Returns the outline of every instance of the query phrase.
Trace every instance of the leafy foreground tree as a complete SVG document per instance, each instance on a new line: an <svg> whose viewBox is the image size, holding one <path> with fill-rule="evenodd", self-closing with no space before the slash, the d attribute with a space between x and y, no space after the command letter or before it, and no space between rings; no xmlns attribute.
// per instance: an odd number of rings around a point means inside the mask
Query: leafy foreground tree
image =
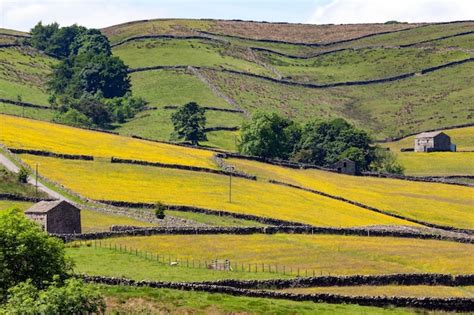
<svg viewBox="0 0 474 315"><path fill-rule="evenodd" d="M81 314L104 313L106 308L104 300L100 293L96 288L86 285L80 280L71 278L62 283L54 282L44 290L40 290L32 284L29 280L9 289L8 301L0 313L1 314Z"/></svg>
<svg viewBox="0 0 474 315"><path fill-rule="evenodd" d="M64 246L60 240L49 236L41 230L39 226L25 217L19 209L0 212L0 309L6 314L75 314L86 313L90 310L97 311L103 310L103 301L98 293L86 286L79 280L70 280L73 263L65 257Z"/></svg>
<svg viewBox="0 0 474 315"><path fill-rule="evenodd" d="M241 140L238 147L239 151L244 154L258 156L266 158L273 158L288 159L294 150L296 144L299 140L300 136L299 126L289 119L282 117L275 113L270 113L258 112L253 115L251 121L243 123L241 130Z"/></svg>
<svg viewBox="0 0 474 315"><path fill-rule="evenodd" d="M191 102L179 107L178 110L171 115L171 119L174 127L174 131L171 135L172 139L184 139L185 141L189 141L194 145L198 145L199 141L206 141L207 139L205 132L206 120L205 109L194 102Z"/></svg>

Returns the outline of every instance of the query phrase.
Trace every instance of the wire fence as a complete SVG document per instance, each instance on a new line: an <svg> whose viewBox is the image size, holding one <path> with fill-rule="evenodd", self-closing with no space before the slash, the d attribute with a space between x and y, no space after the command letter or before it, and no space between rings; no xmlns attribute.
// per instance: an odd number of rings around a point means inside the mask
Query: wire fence
<svg viewBox="0 0 474 315"><path fill-rule="evenodd" d="M330 273L320 270L303 268L283 265L279 264L259 263L245 263L223 258L219 259L199 260L191 258L184 258L166 254L159 254L141 250L124 245L110 242L103 242L100 240L94 240L90 241L75 241L66 245L67 248L82 247L92 247L112 250L117 252L130 254L163 265L174 267L201 269L223 272L234 272L257 273L277 274L294 277L304 277L330 275Z"/></svg>

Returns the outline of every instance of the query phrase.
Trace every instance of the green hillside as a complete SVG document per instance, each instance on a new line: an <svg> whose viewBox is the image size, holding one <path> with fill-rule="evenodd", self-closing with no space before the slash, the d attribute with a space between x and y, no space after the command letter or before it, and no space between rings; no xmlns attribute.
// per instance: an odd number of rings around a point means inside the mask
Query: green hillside
<svg viewBox="0 0 474 315"><path fill-rule="evenodd" d="M114 127L114 131L127 135L135 135L158 140L169 140L172 129L170 117L173 110L162 108L169 105L177 106L193 101L205 106L243 110L242 114L207 111L208 128L237 127L256 110L276 111L302 122L310 118L327 118L342 117L370 132L374 138L392 137L425 130L472 122L472 115L468 110L473 93L473 62L468 62L420 75L423 69L472 58L474 22L465 22L438 24L395 24L327 25L281 24L210 20L177 20L170 19L132 22L107 28L103 30L113 43L136 36L151 35L171 35L175 38L153 38L132 40L113 47L113 54L118 56L131 68L170 66L178 66L178 69L162 69L131 73L133 95L145 98L153 109L142 112L132 119ZM0 98L48 105L48 93L45 86L51 68L57 61L30 48L9 47L0 49L0 70L4 75L0 81ZM54 110L19 107L15 105L0 103L0 112L51 121L55 115ZM207 132L209 141L202 144L234 151L238 132L220 130ZM412 77L389 82L328 88L308 88L298 83L329 84L349 81L376 80L408 73L419 73ZM257 78L225 70L261 75L266 78ZM327 43L322 46L302 45L298 42ZM278 80L289 80L298 84L288 85ZM315 56L302 58L290 56ZM343 28L347 33L337 32ZM275 42L260 40L269 39Z"/></svg>

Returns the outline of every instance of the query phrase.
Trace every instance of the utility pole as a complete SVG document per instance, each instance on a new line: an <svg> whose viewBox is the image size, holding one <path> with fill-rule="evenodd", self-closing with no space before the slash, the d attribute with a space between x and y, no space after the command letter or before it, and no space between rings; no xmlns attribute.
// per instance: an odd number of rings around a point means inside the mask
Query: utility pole
<svg viewBox="0 0 474 315"><path fill-rule="evenodd" d="M232 203L232 172L234 171L234 167L233 166L229 166L228 168L227 166L227 170L229 173L229 203Z"/></svg>
<svg viewBox="0 0 474 315"><path fill-rule="evenodd" d="M229 203L232 203L232 173L229 173Z"/></svg>
<svg viewBox="0 0 474 315"><path fill-rule="evenodd" d="M38 196L38 165L36 162L36 167L35 182L35 195L37 199Z"/></svg>

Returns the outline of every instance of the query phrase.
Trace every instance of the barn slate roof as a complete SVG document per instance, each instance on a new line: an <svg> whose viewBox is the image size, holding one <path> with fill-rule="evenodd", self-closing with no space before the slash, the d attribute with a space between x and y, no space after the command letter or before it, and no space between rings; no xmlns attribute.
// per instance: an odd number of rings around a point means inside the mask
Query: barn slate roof
<svg viewBox="0 0 474 315"><path fill-rule="evenodd" d="M441 131L434 131L432 132L424 132L419 134L414 137L416 138L433 138L440 134L445 134Z"/></svg>
<svg viewBox="0 0 474 315"><path fill-rule="evenodd" d="M78 210L80 210L73 205L63 200L58 200L56 201L41 201L34 205L32 207L25 211L25 213L45 214L54 209L58 206L63 203L65 203L70 207L75 208Z"/></svg>

